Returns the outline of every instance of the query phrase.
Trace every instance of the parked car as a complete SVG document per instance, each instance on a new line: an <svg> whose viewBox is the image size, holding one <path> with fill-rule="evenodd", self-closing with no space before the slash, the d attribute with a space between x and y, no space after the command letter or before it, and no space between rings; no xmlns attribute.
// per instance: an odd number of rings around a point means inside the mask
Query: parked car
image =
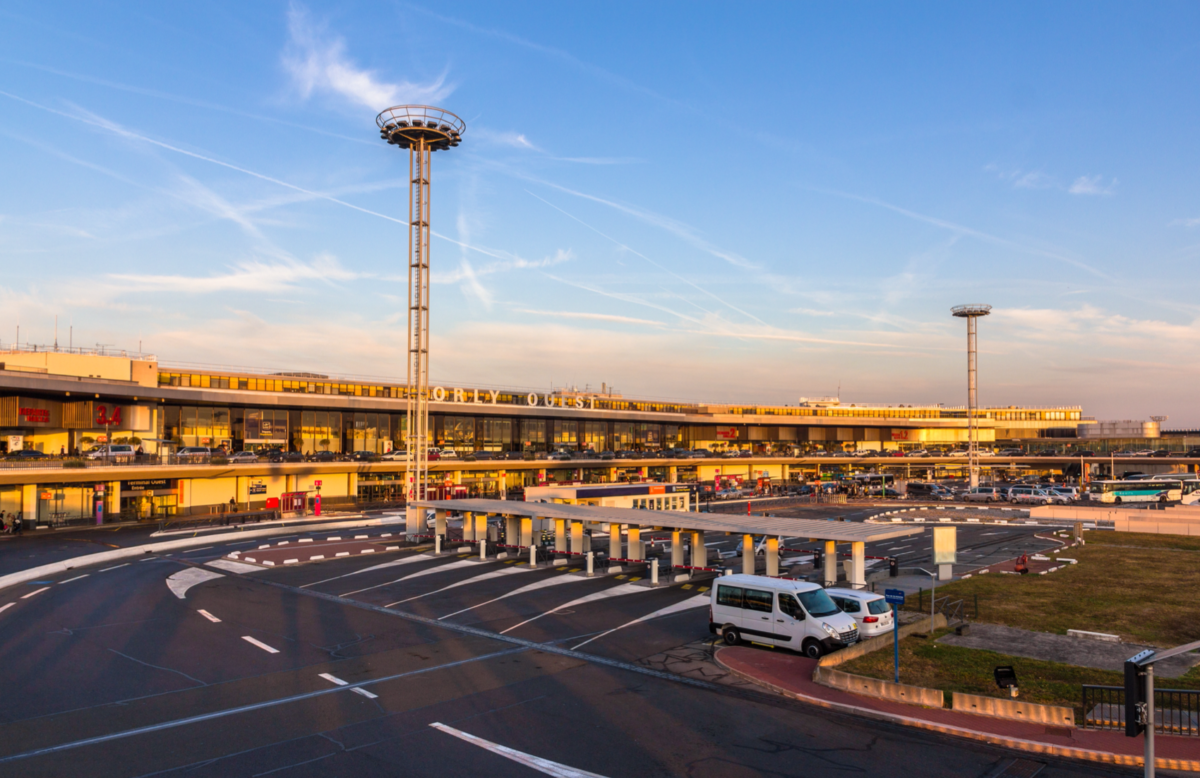
<svg viewBox="0 0 1200 778"><path fill-rule="evenodd" d="M968 491L961 496L962 500L970 502L984 502L989 503L1002 501L1006 498L1002 490L995 487L977 487Z"/></svg>
<svg viewBox="0 0 1200 778"><path fill-rule="evenodd" d="M337 460L339 455L336 452L323 450L311 453L307 457L308 461L315 462L332 462Z"/></svg>
<svg viewBox="0 0 1200 778"><path fill-rule="evenodd" d="M955 497L950 490L938 484L927 483L923 482L909 482L906 488L910 498L946 501L951 500Z"/></svg>
<svg viewBox="0 0 1200 778"><path fill-rule="evenodd" d="M1000 450L997 452L999 456L1024 456L1025 452L1019 448L1006 448Z"/></svg>
<svg viewBox="0 0 1200 778"><path fill-rule="evenodd" d="M616 452L616 459L636 459L640 458L639 452L627 449Z"/></svg>
<svg viewBox="0 0 1200 778"><path fill-rule="evenodd" d="M965 449L956 449L945 453L943 456L952 457L965 457L969 456L969 451Z"/></svg>
<svg viewBox="0 0 1200 778"><path fill-rule="evenodd" d="M305 461L304 455L300 452L294 452L284 451L280 449L273 449L268 457L268 461L272 463L299 463Z"/></svg>
<svg viewBox="0 0 1200 778"><path fill-rule="evenodd" d="M1200 448L1194 448L1189 450L1188 450L1184 456L1191 458L1195 458L1200 457Z"/></svg>
<svg viewBox="0 0 1200 778"><path fill-rule="evenodd" d="M524 460L526 456L526 452L522 451L506 451L508 452L503 452L502 459L507 460ZM528 452L531 459L532 457L532 452Z"/></svg>
<svg viewBox="0 0 1200 778"><path fill-rule="evenodd" d="M374 462L379 460L379 456L375 451L362 450L358 450L349 455L349 461L362 462Z"/></svg>
<svg viewBox="0 0 1200 778"><path fill-rule="evenodd" d="M917 457L922 458L931 456L927 450L921 449L914 450L906 451L905 456L910 457Z"/></svg>
<svg viewBox="0 0 1200 778"><path fill-rule="evenodd" d="M1155 450L1150 456L1155 457L1176 457L1181 455L1181 452L1174 452L1164 449L1159 450Z"/></svg>
<svg viewBox="0 0 1200 778"><path fill-rule="evenodd" d="M613 460L615 457L615 453L610 450L605 450L607 451L602 451L596 454L594 458L601 460Z"/></svg>
<svg viewBox="0 0 1200 778"><path fill-rule="evenodd" d="M128 444L114 444L94 447L85 455L88 460L111 460L116 462L131 461L134 459L136 453L134 447Z"/></svg>
<svg viewBox="0 0 1200 778"><path fill-rule="evenodd" d="M1016 486L1009 491L1008 499L1011 504L1048 504L1052 503L1065 504L1070 502L1069 498L1039 488L1027 486Z"/></svg>
<svg viewBox="0 0 1200 778"><path fill-rule="evenodd" d="M1155 451L1151 449L1141 449L1133 452L1133 456L1138 457L1150 457L1155 455Z"/></svg>
<svg viewBox="0 0 1200 778"><path fill-rule="evenodd" d="M883 596L866 591L838 588L827 588L826 593L841 610L855 620L858 626L861 640L890 632L893 628L893 611Z"/></svg>
<svg viewBox="0 0 1200 778"><path fill-rule="evenodd" d="M900 498L902 496L898 490L891 488L884 489L882 493L879 487L875 487L868 490L867 494L870 496L882 496L886 498Z"/></svg>
<svg viewBox="0 0 1200 778"><path fill-rule="evenodd" d="M8 454L5 458L9 460L20 460L27 461L47 459L50 457L42 452L30 449L24 449Z"/></svg>
<svg viewBox="0 0 1200 778"><path fill-rule="evenodd" d="M550 453L548 459L552 461L568 461L572 459L572 456L570 452L563 450L557 450Z"/></svg>
<svg viewBox="0 0 1200 778"><path fill-rule="evenodd" d="M386 453L381 456L381 461L404 461L406 458L406 450L394 449L391 451Z"/></svg>
<svg viewBox="0 0 1200 778"><path fill-rule="evenodd" d="M458 459L458 452L454 448L448 447L440 449L440 459L444 460L447 459Z"/></svg>
<svg viewBox="0 0 1200 778"><path fill-rule="evenodd" d="M745 637L756 642L791 648L817 660L824 654L856 643L859 639L859 629L855 620L840 610L820 586L812 583L741 574L718 578L710 592L710 633L719 634L727 645L736 645Z"/></svg>
<svg viewBox="0 0 1200 778"><path fill-rule="evenodd" d="M259 461L258 455L252 451L239 451L233 453L228 456L228 461L233 464L242 463L254 463Z"/></svg>
<svg viewBox="0 0 1200 778"><path fill-rule="evenodd" d="M207 460L218 453L216 449L202 446L186 446L178 449L175 453L177 462L203 462Z"/></svg>
<svg viewBox="0 0 1200 778"><path fill-rule="evenodd" d="M1063 486L1055 486L1048 489L1048 491L1065 496L1069 502L1079 501L1080 497L1080 492L1077 487Z"/></svg>
<svg viewBox="0 0 1200 778"><path fill-rule="evenodd" d="M1130 450L1123 450L1115 452L1110 455L1115 458L1128 458L1133 457L1138 455L1134 451Z"/></svg>
<svg viewBox="0 0 1200 778"><path fill-rule="evenodd" d="M1088 450L1074 451L1070 455L1074 457L1094 457L1096 456L1095 452Z"/></svg>

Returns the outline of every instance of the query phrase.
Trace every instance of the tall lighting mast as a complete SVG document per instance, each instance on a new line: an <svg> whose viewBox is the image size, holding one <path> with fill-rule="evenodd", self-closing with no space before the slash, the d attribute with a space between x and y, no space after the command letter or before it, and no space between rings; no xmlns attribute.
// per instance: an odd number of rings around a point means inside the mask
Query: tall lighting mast
<svg viewBox="0 0 1200 778"><path fill-rule="evenodd" d="M979 480L978 429L976 420L977 412L977 369L976 320L980 317L989 315L992 306L985 304L970 304L952 307L952 316L967 319L968 343L968 455L970 486L973 490L978 486Z"/></svg>
<svg viewBox="0 0 1200 778"><path fill-rule="evenodd" d="M405 105L386 109L376 116L381 138L390 144L410 151L410 211L407 342L408 346L406 397L407 404L406 453L406 493L409 535L415 533L419 524L412 502L427 499L427 486L429 427L429 293L431 153L459 146L466 124L457 116L440 108L417 105Z"/></svg>

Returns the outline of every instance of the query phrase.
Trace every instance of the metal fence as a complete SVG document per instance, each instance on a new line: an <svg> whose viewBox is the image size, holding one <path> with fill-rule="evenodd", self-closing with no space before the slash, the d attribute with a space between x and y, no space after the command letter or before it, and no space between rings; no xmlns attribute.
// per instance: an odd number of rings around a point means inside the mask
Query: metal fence
<svg viewBox="0 0 1200 778"><path fill-rule="evenodd" d="M1154 693L1154 708L1155 732L1159 734L1200 737L1200 690L1156 689ZM1124 687L1092 685L1082 685L1083 727L1094 729L1123 730L1125 726L1125 692Z"/></svg>

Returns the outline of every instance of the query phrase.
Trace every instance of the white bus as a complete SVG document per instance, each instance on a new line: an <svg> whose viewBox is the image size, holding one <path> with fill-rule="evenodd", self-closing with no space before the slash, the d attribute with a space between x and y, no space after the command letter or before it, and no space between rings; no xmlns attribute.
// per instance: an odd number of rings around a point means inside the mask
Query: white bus
<svg viewBox="0 0 1200 778"><path fill-rule="evenodd" d="M1093 481L1087 485L1087 499L1091 501L1116 504L1146 502L1179 502L1182 498L1182 483L1177 480L1170 481L1153 479Z"/></svg>
<svg viewBox="0 0 1200 778"><path fill-rule="evenodd" d="M1181 504L1186 505L1200 504L1200 479L1194 474L1188 473L1186 474L1177 474L1155 475L1150 478L1151 481L1167 481L1180 484L1181 490Z"/></svg>

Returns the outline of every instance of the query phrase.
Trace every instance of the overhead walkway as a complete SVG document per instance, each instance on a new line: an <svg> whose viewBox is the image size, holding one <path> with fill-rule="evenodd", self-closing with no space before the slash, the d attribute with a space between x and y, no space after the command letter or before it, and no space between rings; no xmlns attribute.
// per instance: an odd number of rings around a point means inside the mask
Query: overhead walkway
<svg viewBox="0 0 1200 778"><path fill-rule="evenodd" d="M435 511L435 535L445 540L447 512L463 514L463 540L482 543L486 547L489 517L504 518L506 546L520 550L535 546L535 524L553 523L556 553L579 555L590 553L590 539L583 530L588 527L605 527L609 534L608 560L635 563L645 561L645 547L640 535L644 531L671 531L671 565L674 570L708 569L705 532L742 534L743 572L755 573L755 536L765 536L766 575L779 576L779 543L782 537L806 537L812 542L824 542L824 581L828 586L837 582L837 543L851 545L850 566L847 576L850 586L865 587L865 543L921 534L920 527L782 518L757 515L712 514L677 511L657 511L599 506L478 499L460 500L430 500L414 502L407 516L407 532L410 537L426 533L423 507ZM689 535L691 554L685 565L685 533Z"/></svg>

